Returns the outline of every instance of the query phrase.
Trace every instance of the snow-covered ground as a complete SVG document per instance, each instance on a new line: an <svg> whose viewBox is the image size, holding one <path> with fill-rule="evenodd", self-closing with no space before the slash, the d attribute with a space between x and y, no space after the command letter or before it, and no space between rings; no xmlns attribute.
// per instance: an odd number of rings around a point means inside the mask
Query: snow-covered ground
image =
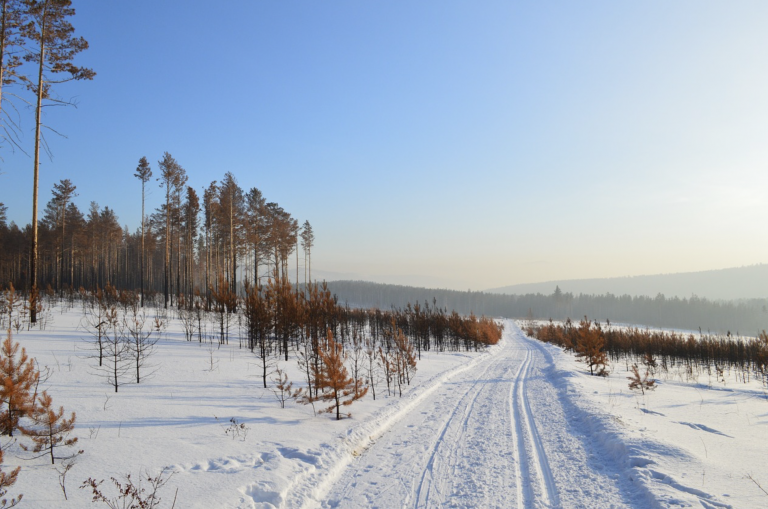
<svg viewBox="0 0 768 509"><path fill-rule="evenodd" d="M612 363L610 376L606 378L588 376L584 366L555 346L537 343L549 364L543 375L557 389L562 407L566 410L574 433L581 434L594 444L595 454L639 488L647 500L637 507L768 508L768 497L755 482L768 490L768 395L765 386L755 379L745 384L726 373L724 382L705 374L690 379L680 372L656 379L658 388L644 394L628 389L628 365Z"/></svg>
<svg viewBox="0 0 768 509"><path fill-rule="evenodd" d="M337 422L326 415L314 416L311 407L288 402L283 410L271 391L261 388L256 358L233 343L217 348L185 341L180 325L173 320L150 363L157 367L152 379L122 386L117 394L95 371L86 340L87 334L76 327L82 313L77 309L55 314L46 331L27 331L14 336L40 364L52 370L47 385L55 403L77 413L78 446L85 451L66 478L68 501L64 501L57 472L45 458L25 461L17 443L8 445L3 470L21 464L21 475L7 495L25 494L21 507L94 507L89 491L78 488L84 480L155 474L168 466L174 473L160 495L168 508L177 492L176 508L333 507L705 507L761 508L768 506L768 498L747 475L768 488L765 466L768 455L768 400L760 383L739 384L735 382L662 380L657 391L642 397L628 390L624 366L614 366L608 379L587 376L583 365L558 349L524 337L515 324L508 320L502 342L483 353L425 353L412 386L400 397L387 397L385 387L378 386L376 402L369 396L349 407L354 417ZM279 364L296 383L302 380L294 359ZM238 437L226 432L232 418L246 427Z"/></svg>

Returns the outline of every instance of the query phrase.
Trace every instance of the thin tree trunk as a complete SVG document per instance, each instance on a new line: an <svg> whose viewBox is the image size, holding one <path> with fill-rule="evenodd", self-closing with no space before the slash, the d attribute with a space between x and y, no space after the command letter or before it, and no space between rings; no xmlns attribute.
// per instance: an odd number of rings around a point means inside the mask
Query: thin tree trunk
<svg viewBox="0 0 768 509"><path fill-rule="evenodd" d="M231 292L236 294L237 290L236 281L236 273L237 265L234 234L233 202L234 194L230 188L229 209L230 207L230 241L231 267Z"/></svg>
<svg viewBox="0 0 768 509"><path fill-rule="evenodd" d="M34 161L33 194L32 239L30 262L30 286L31 296L37 295L38 257L38 197L39 175L39 165L41 126L41 112L43 96L43 75L45 52L44 36L46 32L45 19L45 17L41 29L37 92L35 136ZM30 311L30 323L36 323L37 313L35 302L31 302Z"/></svg>
<svg viewBox="0 0 768 509"><path fill-rule="evenodd" d="M74 261L75 257L74 238L74 232L71 237L70 250L70 285L74 288L74 267L75 263Z"/></svg>
<svg viewBox="0 0 768 509"><path fill-rule="evenodd" d="M164 308L168 309L169 291L169 281L170 259L170 237L171 233L170 220L170 181L166 181L166 212L165 251L164 289Z"/></svg>
<svg viewBox="0 0 768 509"><path fill-rule="evenodd" d="M145 181L142 179L142 205L141 228L142 232L140 260L140 278L141 300L141 307L144 308L144 301L145 297L144 290L145 268L144 266L145 248Z"/></svg>
<svg viewBox="0 0 768 509"><path fill-rule="evenodd" d="M63 297L64 277L65 253L64 245L65 241L65 233L66 211L66 201L62 207L62 225L61 248L61 261L59 269L59 295Z"/></svg>

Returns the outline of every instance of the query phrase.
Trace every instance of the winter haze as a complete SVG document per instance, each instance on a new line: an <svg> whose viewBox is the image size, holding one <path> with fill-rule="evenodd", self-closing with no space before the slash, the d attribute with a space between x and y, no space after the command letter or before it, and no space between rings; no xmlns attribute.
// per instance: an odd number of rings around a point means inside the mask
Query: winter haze
<svg viewBox="0 0 768 509"><path fill-rule="evenodd" d="M246 2L214 7L202 2L144 2L76 2L76 29L91 45L76 61L97 71L94 82L60 85L58 95L78 102L78 108L48 108L44 121L67 138L45 133L52 157L42 156L40 188L42 209L55 182L68 177L77 187L79 208L86 211L91 200L114 209L121 222L134 232L140 224L140 183L132 176L138 159L145 154L155 168L164 151L174 154L197 191L230 170L245 190L255 186L316 230L313 266L333 279L365 278L389 283L476 290L536 282L711 270L765 263L768 237L761 235L765 214L768 63L768 5L760 1L728 2L700 1L624 3L592 2L544 4L497 1L482 2ZM8 208L8 219L25 226L31 218L32 158L20 150L3 150L0 199ZM28 154L34 128L25 104L18 102L21 144ZM162 191L154 186L146 201L150 211L162 203Z"/></svg>

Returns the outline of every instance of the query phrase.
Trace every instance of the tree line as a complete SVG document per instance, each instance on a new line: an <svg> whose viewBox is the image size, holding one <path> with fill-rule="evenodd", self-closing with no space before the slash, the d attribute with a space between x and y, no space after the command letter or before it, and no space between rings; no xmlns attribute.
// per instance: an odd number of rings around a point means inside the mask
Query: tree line
<svg viewBox="0 0 768 509"><path fill-rule="evenodd" d="M504 295L484 292L421 288L356 281L334 281L328 283L330 289L343 301L349 302L353 306L390 306L403 307L409 302L435 301L437 306L454 310L462 314L476 313L494 317L523 318L530 314L537 319L552 319L561 321L582 316L588 316L618 322L659 327L709 331L717 333L756 335L768 325L768 299L746 299L735 301L715 301L693 296L689 298L666 297L660 293L654 297L605 294L601 295L572 294L555 288L552 294Z"/></svg>
<svg viewBox="0 0 768 509"><path fill-rule="evenodd" d="M315 236L308 220L301 224L275 202L268 202L256 187L244 192L231 172L219 182L211 182L202 192L202 201L196 190L187 184L188 178L185 170L167 151L158 163L159 175L155 182L164 190L164 202L148 216L142 215L142 224L134 233L121 226L113 210L92 201L84 214L73 201L77 187L67 178L54 185L39 226L37 288L49 288L61 295L78 292L80 286L91 291L111 285L122 290L138 290L141 305L147 295L162 294L164 307L193 301L195 295L203 295L207 310L212 304L212 290L223 277L232 292L241 291L245 279L252 284L291 277L311 280L311 253ZM20 228L15 223L7 224L5 206L0 211L0 278L18 288L31 288L31 263L29 247L33 235L31 226ZM152 169L146 158L141 157L135 173L141 184L141 208L145 209L145 188L153 176ZM303 274L299 273L299 257L303 257ZM295 274L291 257L295 254Z"/></svg>
<svg viewBox="0 0 768 509"><path fill-rule="evenodd" d="M568 320L561 324L551 321L539 326L531 322L526 325L526 334L542 341L558 345L584 359L592 372L595 367L604 372L609 360L615 363L624 362L629 371L631 365L643 364L652 376L656 372L667 373L676 368L689 380L696 380L701 373L724 381L725 374L733 373L737 379L746 383L754 377L768 384L768 335L764 330L755 337L739 337L728 333L724 335L708 334L695 335L664 331L645 330L637 328L612 327L609 321L605 327L584 317L577 325Z"/></svg>

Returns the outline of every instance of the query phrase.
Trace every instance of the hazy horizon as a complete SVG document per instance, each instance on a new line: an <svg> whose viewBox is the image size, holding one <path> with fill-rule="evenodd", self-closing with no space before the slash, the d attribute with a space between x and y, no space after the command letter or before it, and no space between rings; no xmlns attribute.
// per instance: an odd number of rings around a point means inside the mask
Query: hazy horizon
<svg viewBox="0 0 768 509"><path fill-rule="evenodd" d="M341 1L330 4L251 2L225 7L194 1L180 4L139 1L121 4L75 1L74 27L91 45L75 61L98 72L94 80L57 86L59 96L76 99L79 108L51 108L44 121L68 137L46 134L54 160L42 156L39 212L45 208L53 183L70 178L80 194L73 200L83 212L92 200L114 209L121 223L134 232L140 223L140 182L133 175L140 157L147 156L157 177L157 162L167 150L187 170L190 185L199 191L231 170L244 190L256 187L302 222L309 219L317 238L312 254L313 273L361 275L373 281L475 290L535 282L693 272L753 265L768 262L768 239L761 235L768 162L768 64L761 51L768 46L768 4L756 1L732 3L686 1L621 4L604 1L545 4L513 4L508 2L417 4L401 1L376 4ZM31 221L32 159L5 143L0 164L0 199L8 208L8 219L24 226ZM31 154L33 114L19 103L22 148ZM162 193L153 181L146 205L150 212L162 202Z"/></svg>
<svg viewBox="0 0 768 509"><path fill-rule="evenodd" d="M754 264L744 266L669 273L641 274L587 278L550 279L525 283L514 283L482 288L472 288L454 280L452 284L445 284L447 280L422 275L374 274L366 274L320 270L313 273L318 280L335 281L359 281L426 288L456 290L462 291L466 290L496 293L524 293L529 292L550 294L556 286L561 286L564 292L592 294L602 294L606 293L654 296L659 293L671 296L687 297L694 294L700 297L720 299L761 298L768 294L768 289L763 292L751 287L747 293L735 294L731 288L721 296L715 293L688 290L682 291L665 291L666 283L657 288L653 287L653 279L675 278L681 276L706 276L717 275L722 279L738 273L741 278L751 270L768 273L768 264ZM638 281L646 279L648 291L627 291L624 285L611 285L616 282ZM762 281L749 281L750 286L759 287ZM744 286L745 281L738 281L734 288ZM588 283L584 291L582 283ZM521 290L517 291L506 290L513 288Z"/></svg>

